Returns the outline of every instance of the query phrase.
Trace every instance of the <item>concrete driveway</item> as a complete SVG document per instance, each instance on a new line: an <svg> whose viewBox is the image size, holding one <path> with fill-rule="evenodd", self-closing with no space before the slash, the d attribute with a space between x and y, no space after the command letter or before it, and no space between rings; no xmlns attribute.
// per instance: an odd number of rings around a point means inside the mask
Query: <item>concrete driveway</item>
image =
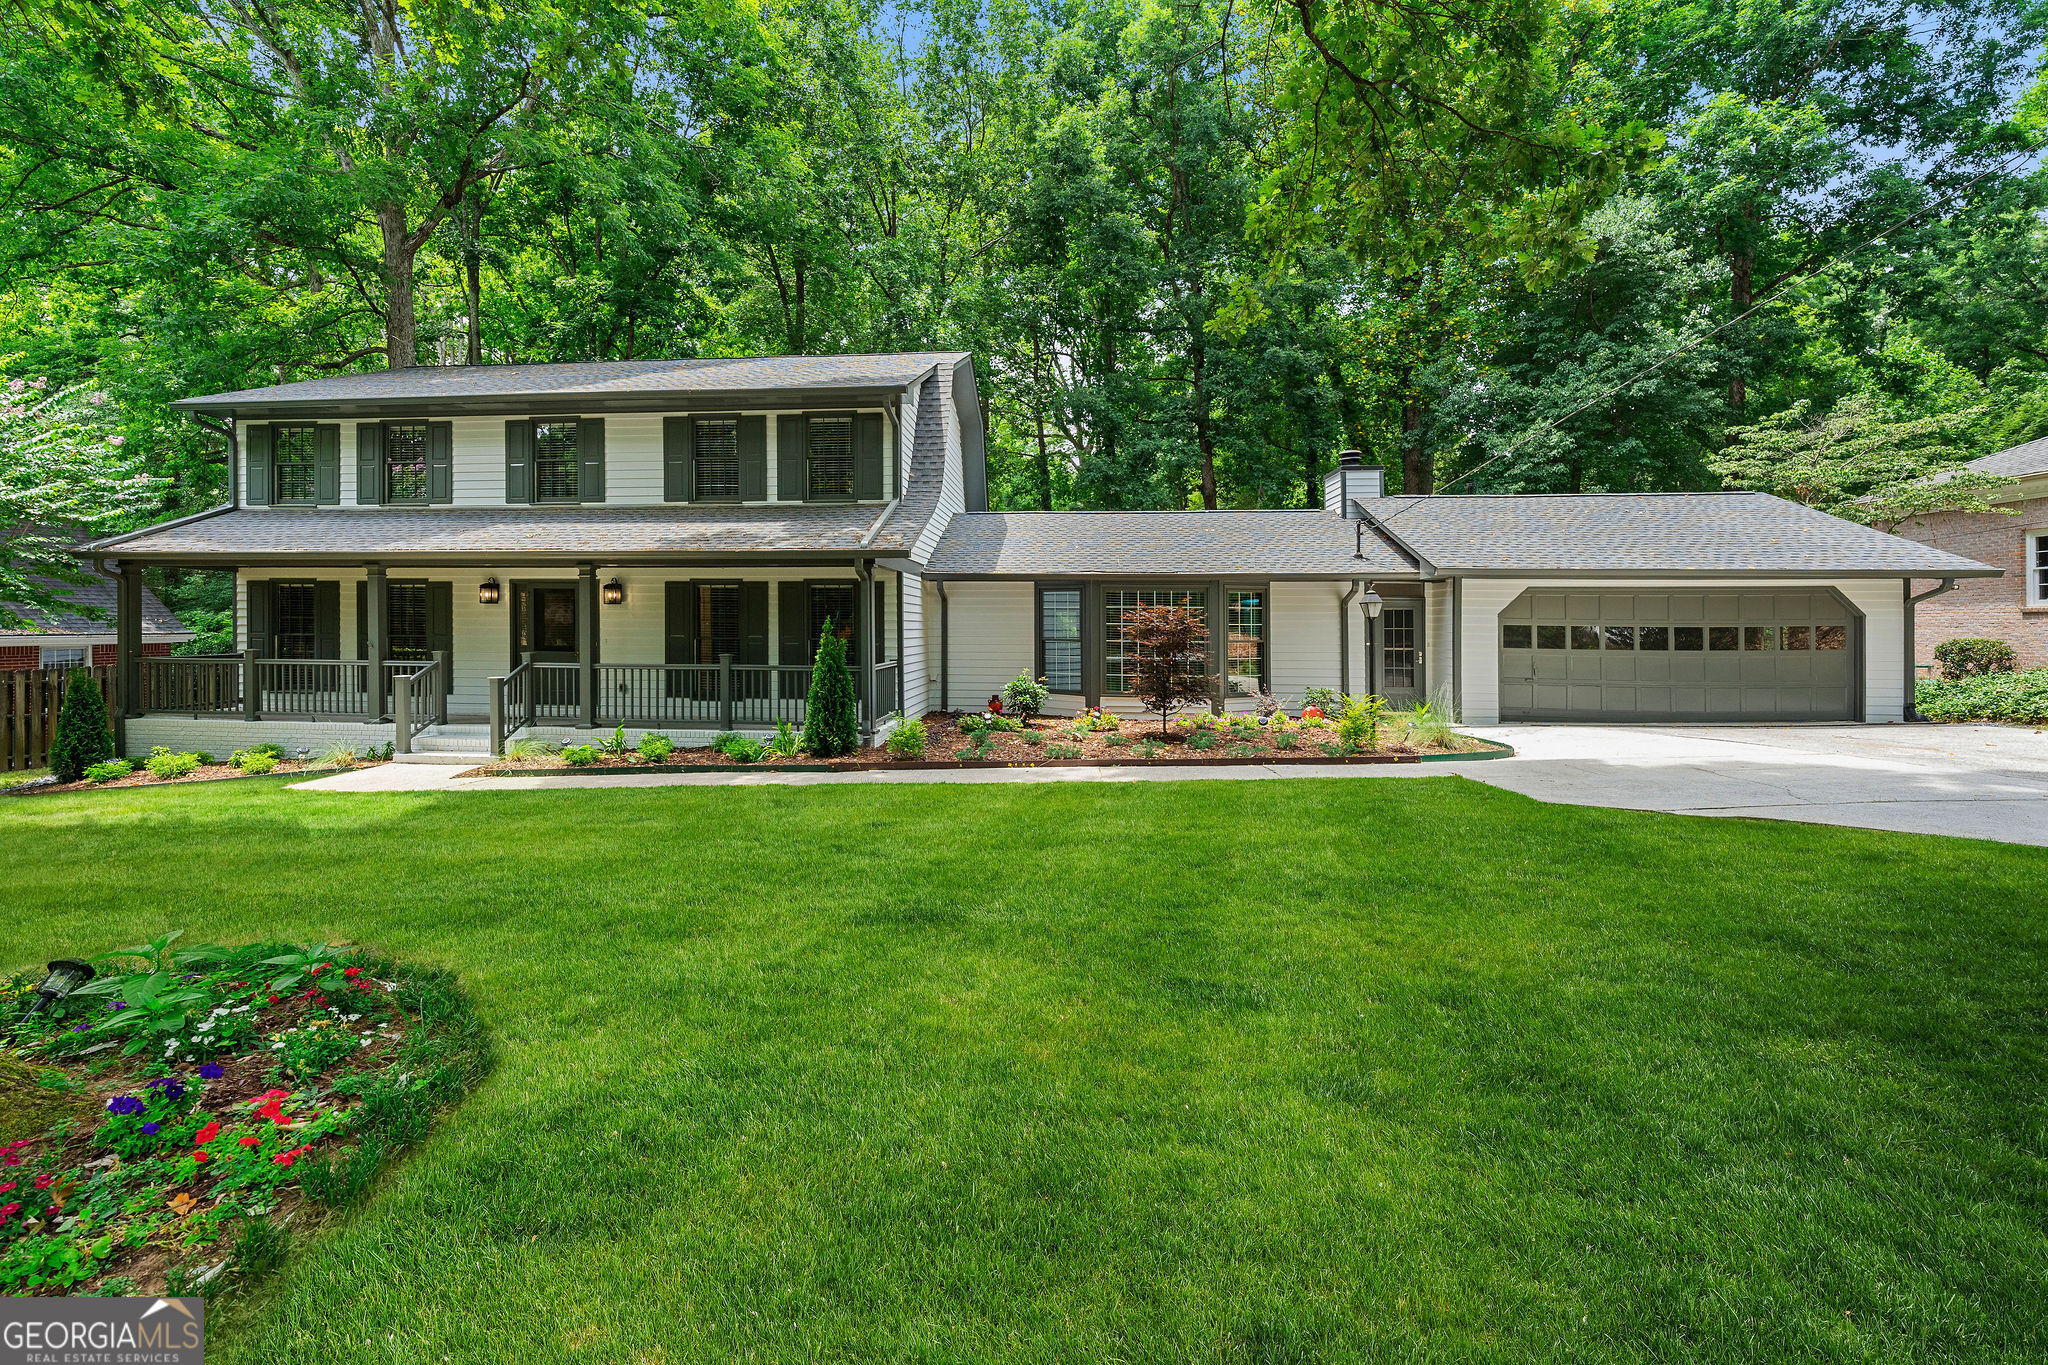
<svg viewBox="0 0 2048 1365"><path fill-rule="evenodd" d="M1999 725L1922 725L1644 726L1471 726L1473 733L1507 741L1518 750L1515 760L1460 766L1463 775L1545 801L1712 816L1741 816L1962 836L2048 846L2048 734Z"/></svg>

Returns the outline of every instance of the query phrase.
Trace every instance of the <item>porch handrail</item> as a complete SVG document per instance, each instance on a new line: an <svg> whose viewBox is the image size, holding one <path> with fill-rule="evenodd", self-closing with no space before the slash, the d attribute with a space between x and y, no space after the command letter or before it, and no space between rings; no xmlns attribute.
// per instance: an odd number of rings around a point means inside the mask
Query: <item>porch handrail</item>
<svg viewBox="0 0 2048 1365"><path fill-rule="evenodd" d="M599 664L595 670L598 690L596 712L601 727L619 724L725 730L743 726L766 728L784 721L797 726L804 722L812 670L811 665L736 664L728 654L713 664Z"/></svg>
<svg viewBox="0 0 2048 1365"><path fill-rule="evenodd" d="M141 659L141 696L137 708L139 712L182 714L196 717L217 714L233 714L243 710L244 657L238 654L216 655L146 656Z"/></svg>
<svg viewBox="0 0 2048 1365"><path fill-rule="evenodd" d="M502 756L510 733L531 723L532 672L530 662L523 660L507 674L487 679L490 753Z"/></svg>
<svg viewBox="0 0 2048 1365"><path fill-rule="evenodd" d="M422 731L446 720L446 684L447 654L438 652L432 660L423 664L412 661L402 661L399 667L390 669L394 715L394 753L411 753L411 740ZM413 671L401 672L408 666Z"/></svg>

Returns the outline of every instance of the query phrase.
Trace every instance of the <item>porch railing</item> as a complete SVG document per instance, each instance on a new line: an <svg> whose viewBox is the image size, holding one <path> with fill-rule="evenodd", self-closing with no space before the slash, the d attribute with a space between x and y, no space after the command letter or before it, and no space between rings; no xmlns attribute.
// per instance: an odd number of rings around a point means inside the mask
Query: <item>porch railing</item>
<svg viewBox="0 0 2048 1365"><path fill-rule="evenodd" d="M667 725L728 730L740 727L771 727L782 720L798 726L803 722L811 675L809 666L737 665L726 655L715 665L622 664L597 666L596 718L601 725Z"/></svg>
<svg viewBox="0 0 2048 1365"><path fill-rule="evenodd" d="M394 722L394 751L409 754L413 737L428 727L445 722L448 660L446 653L437 653L433 660L424 664L408 661L389 665Z"/></svg>
<svg viewBox="0 0 2048 1365"><path fill-rule="evenodd" d="M142 657L140 711L155 713L171 713L201 717L210 715L241 714L244 710L243 684L245 660L243 655Z"/></svg>
<svg viewBox="0 0 2048 1365"><path fill-rule="evenodd" d="M878 725L882 719L901 709L901 661L893 660L877 664L872 671L874 695L869 714L871 728Z"/></svg>

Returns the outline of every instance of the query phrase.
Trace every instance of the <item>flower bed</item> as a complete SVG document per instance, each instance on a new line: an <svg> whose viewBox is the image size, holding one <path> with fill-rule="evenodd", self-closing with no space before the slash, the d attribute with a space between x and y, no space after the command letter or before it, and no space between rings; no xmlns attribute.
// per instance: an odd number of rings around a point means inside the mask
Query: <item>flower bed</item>
<svg viewBox="0 0 2048 1365"><path fill-rule="evenodd" d="M1075 717L1016 718L996 713L929 713L922 718L923 745L884 744L828 760L751 742L685 750L655 744L651 755L615 739L608 747L574 746L558 751L534 744L486 766L493 773L758 766L874 769L919 766L1161 763L1395 761L1455 755L1490 756L1501 747L1457 731L1425 708L1379 715L1377 728L1366 734L1312 707L1299 717L1276 711L1272 716L1191 714L1178 716L1162 730L1157 718L1122 718L1098 710Z"/></svg>
<svg viewBox="0 0 2048 1365"><path fill-rule="evenodd" d="M0 1053L0 1294L211 1292L236 1275L256 1275L279 1262L293 1231L318 1226L320 1213L360 1198L384 1164L427 1131L436 1110L458 1099L486 1068L488 1051L479 1026L447 973L406 966L361 950L266 945L174 951L173 936L108 955L101 975L20 1026L13 1047ZM15 978L0 995L11 1022L36 1001L41 973Z"/></svg>
<svg viewBox="0 0 2048 1365"><path fill-rule="evenodd" d="M1994 672L1947 680L1919 679L1915 688L1915 709L1928 720L1944 722L1987 721L2048 727L2048 668L2018 672Z"/></svg>
<svg viewBox="0 0 2048 1365"><path fill-rule="evenodd" d="M73 791L99 787L118 788L197 782L271 775L301 775L389 761L392 745L386 744L359 751L341 744L317 752L302 749L289 755L278 746L265 744L249 751L238 751L224 762L204 751L177 753L159 747L142 760L117 759L88 768L84 780L66 783L44 778L16 784L0 784L0 793L23 795Z"/></svg>

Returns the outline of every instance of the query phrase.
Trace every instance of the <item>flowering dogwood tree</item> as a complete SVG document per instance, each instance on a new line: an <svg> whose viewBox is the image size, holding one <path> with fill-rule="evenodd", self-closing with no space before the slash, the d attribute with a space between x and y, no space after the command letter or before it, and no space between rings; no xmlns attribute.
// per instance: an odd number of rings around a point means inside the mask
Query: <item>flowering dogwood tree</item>
<svg viewBox="0 0 2048 1365"><path fill-rule="evenodd" d="M81 582L79 563L66 551L79 535L108 534L158 508L167 481L144 473L139 459L124 449L123 438L109 429L114 410L104 395L82 384L53 390L43 378L11 380L0 395L0 629L33 625L19 609L60 604L65 594L46 580Z"/></svg>

